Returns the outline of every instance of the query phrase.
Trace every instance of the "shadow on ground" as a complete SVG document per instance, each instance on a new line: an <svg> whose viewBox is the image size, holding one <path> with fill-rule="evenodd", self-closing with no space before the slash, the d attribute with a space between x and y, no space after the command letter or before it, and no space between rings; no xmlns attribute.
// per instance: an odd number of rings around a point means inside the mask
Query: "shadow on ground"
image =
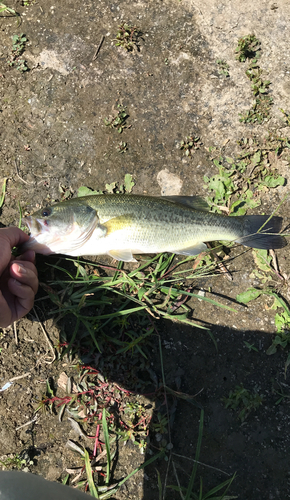
<svg viewBox="0 0 290 500"><path fill-rule="evenodd" d="M128 391L143 393L145 398L139 401L148 407L152 404L155 408L144 461L148 460L162 448L166 450L165 456L146 468L143 478L139 473L124 484L116 498L137 498L147 500L159 499L158 474L160 474L162 485L166 485L166 499L180 499L180 493L169 486L187 488L194 463L202 408L204 412L204 424L200 457L193 491L198 494L202 477L203 493L237 474L229 492L237 498L255 498L259 500L288 497L289 477L284 473L287 469L289 440L288 434L290 389L284 374L286 355L282 349L271 357L265 353L271 342L272 336L254 327L250 329L230 328L214 324L214 306L208 324L211 335L206 331L169 321L150 319L150 323L154 326L154 333L140 345L147 359L130 351L116 356L117 347L110 340L119 327L111 323L108 327L108 343L103 345L101 354L93 347L87 348L87 333L81 328L74 342L73 357L62 359L49 369L40 364L41 379L48 377L57 397L65 394L56 386L60 373L65 372L77 382L74 359L80 359L83 364L101 372L105 379ZM56 478L55 462L59 469L71 459L63 447L69 437L92 451L93 446L71 432L65 413L62 422L58 422L56 416L41 417L40 422L29 430L32 438L26 438L26 444L30 441L38 452L37 465L33 472L42 473L49 462L53 477ZM129 439L124 446L124 440L119 441L113 468L112 482L118 481L143 462L139 447ZM226 408L223 399L228 397L229 393L242 386L253 395L258 394L263 402L247 414L244 422L239 419L240 411L251 406L248 396L244 394L236 410ZM69 315L58 323L61 341L69 342L75 325L75 317ZM38 430L42 427L54 438L43 444L43 434ZM44 321L50 316L51 305L46 304L42 311ZM129 322L132 327L140 324L140 317L130 315ZM29 359L29 343L26 342L25 352ZM53 466L50 462L50 446L53 454ZM109 410L118 412L113 402ZM167 391L165 395L162 370ZM201 306L206 309L207 303Z"/></svg>

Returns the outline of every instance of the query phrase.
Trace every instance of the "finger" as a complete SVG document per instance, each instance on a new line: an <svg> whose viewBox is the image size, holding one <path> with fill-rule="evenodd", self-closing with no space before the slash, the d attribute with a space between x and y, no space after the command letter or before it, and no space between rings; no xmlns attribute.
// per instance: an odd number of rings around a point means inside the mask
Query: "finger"
<svg viewBox="0 0 290 500"><path fill-rule="evenodd" d="M1 290L0 293L0 327L2 328L6 328L11 324L12 320L12 316L11 311L4 297L3 296Z"/></svg>
<svg viewBox="0 0 290 500"><path fill-rule="evenodd" d="M34 263L35 261L35 252L31 250L29 250L27 251L19 256L18 256L16 260L27 261Z"/></svg>
<svg viewBox="0 0 290 500"><path fill-rule="evenodd" d="M9 262L11 258L11 251L14 246L17 246L25 242L29 237L22 231L18 228L14 227L8 228L0 228L0 246L1 250L0 269L0 275L2 274Z"/></svg>
<svg viewBox="0 0 290 500"><path fill-rule="evenodd" d="M20 318L27 314L31 309L33 307L35 294L33 290L30 286L24 284L15 279L9 279L8 283L8 287L10 291L16 298L15 309L16 318L15 320Z"/></svg>
<svg viewBox="0 0 290 500"><path fill-rule="evenodd" d="M11 277L15 279L22 284L29 286L33 291L35 295L38 288L38 282L37 271L34 265L30 262L20 262L14 261L10 267L10 273Z"/></svg>
<svg viewBox="0 0 290 500"><path fill-rule="evenodd" d="M29 236L20 229L16 227L7 227L9 228L4 228L0 229L0 237L6 239L9 243L11 248L18 246L21 244L25 243L29 238Z"/></svg>

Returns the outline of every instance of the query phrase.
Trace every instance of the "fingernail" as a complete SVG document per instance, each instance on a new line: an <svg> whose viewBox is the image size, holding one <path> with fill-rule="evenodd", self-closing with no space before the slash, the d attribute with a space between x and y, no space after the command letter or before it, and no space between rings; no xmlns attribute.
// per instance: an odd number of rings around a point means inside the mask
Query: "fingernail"
<svg viewBox="0 0 290 500"><path fill-rule="evenodd" d="M21 274L26 274L27 270L26 269L22 264L18 264L18 272Z"/></svg>

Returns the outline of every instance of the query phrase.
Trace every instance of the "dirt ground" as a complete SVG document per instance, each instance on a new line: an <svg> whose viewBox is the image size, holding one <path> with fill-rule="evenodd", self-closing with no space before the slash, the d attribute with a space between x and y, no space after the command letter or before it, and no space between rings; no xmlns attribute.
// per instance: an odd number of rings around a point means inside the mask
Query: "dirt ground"
<svg viewBox="0 0 290 500"><path fill-rule="evenodd" d="M39 0L26 7L19 1L6 4L21 14L21 25L12 17L1 15L0 78L0 181L8 176L7 192L1 214L1 226L18 225L20 205L23 212L31 212L51 201L60 199L63 192L76 192L80 185L103 190L106 183L123 182L125 173L131 173L135 181L134 193L157 195L163 194L206 195L203 176L211 176L216 172L208 153L208 147L223 148L224 156L231 156L238 151L237 140L250 135L265 136L269 130L281 136L289 136L289 129L281 119L279 108L289 111L290 77L289 43L290 4L284 0L271 3L264 1L225 2L180 0L151 0L134 2L107 0ZM205 489L213 487L237 473L230 490L231 498L265 500L290 498L289 453L289 369L285 376L286 350L279 349L275 355L266 354L275 330L271 298L262 296L247 307L235 303L236 313L192 300L193 317L211 328L218 350L206 331L160 320L166 382L168 386L191 395L198 394L194 401L206 411L198 477L202 476ZM17 345L12 327L2 331L0 342L0 460L25 450L33 461L26 469L52 480L64 478L66 468L79 465L80 459L65 446L68 439L75 439L75 433L65 416L60 423L56 414L38 414L34 421L37 401L45 391L48 377L56 386L60 373L73 374L73 360L59 360L49 364L51 354L39 320L32 314L17 323ZM251 106L253 98L244 66L236 61L234 50L240 37L254 32L262 46L261 65L270 81L273 100L270 119L262 125L240 123L238 116ZM200 408L178 398L173 412L172 431L176 467L183 482L188 481L197 442ZM230 282L220 276L203 280L195 286L208 289L226 305L232 305L238 293L262 283L252 274L255 264L250 250L229 263L234 279ZM158 498L157 467L164 482L167 464L162 460L131 478L114 498L154 500ZM263 404L242 423L237 418L237 413L225 408L221 399L239 384L264 396ZM138 448L130 442L119 451L119 460L114 474L117 481L145 460ZM139 27L142 32L138 44L131 54L112 42L122 20ZM12 35L24 33L28 40L24 54L29 70L23 73L7 64L12 48ZM51 301L36 301L38 314L52 343L57 345L61 328L71 329L71 325L59 325L50 318ZM265 193L257 213L271 211L290 190L287 184ZM122 134L105 126L104 120L116 113L118 104L125 106L129 117ZM184 156L176 145L188 135L199 135L203 144L190 159ZM289 273L289 246L277 251L280 273ZM39 257L37 263L42 282L50 278L47 265L56 259ZM161 369L156 346L152 345L151 367L160 379ZM229 78L219 74L216 59L225 59L229 66ZM287 201L279 210L287 225L290 221ZM279 162L280 174L288 178L288 162ZM287 280L279 289L286 300L290 297ZM180 498L180 494L168 489L166 499ZM120 141L126 143L126 152L119 152ZM177 484L171 471L167 484ZM277 404L281 391L286 396ZM5 383L11 380L13 385L5 389ZM102 35L104 39L94 60ZM111 377L118 382L115 371ZM245 342L257 350L248 349Z"/></svg>

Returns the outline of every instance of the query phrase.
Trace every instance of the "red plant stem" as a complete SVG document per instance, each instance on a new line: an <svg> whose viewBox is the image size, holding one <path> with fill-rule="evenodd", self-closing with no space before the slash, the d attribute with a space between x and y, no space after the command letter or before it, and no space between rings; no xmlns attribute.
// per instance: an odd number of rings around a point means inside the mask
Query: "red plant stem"
<svg viewBox="0 0 290 500"><path fill-rule="evenodd" d="M95 444L94 446L93 457L96 457L98 446L102 452L102 450L101 445L99 441L100 424L98 424L96 429ZM99 415L99 419L100 421L102 417L102 413L100 411Z"/></svg>

